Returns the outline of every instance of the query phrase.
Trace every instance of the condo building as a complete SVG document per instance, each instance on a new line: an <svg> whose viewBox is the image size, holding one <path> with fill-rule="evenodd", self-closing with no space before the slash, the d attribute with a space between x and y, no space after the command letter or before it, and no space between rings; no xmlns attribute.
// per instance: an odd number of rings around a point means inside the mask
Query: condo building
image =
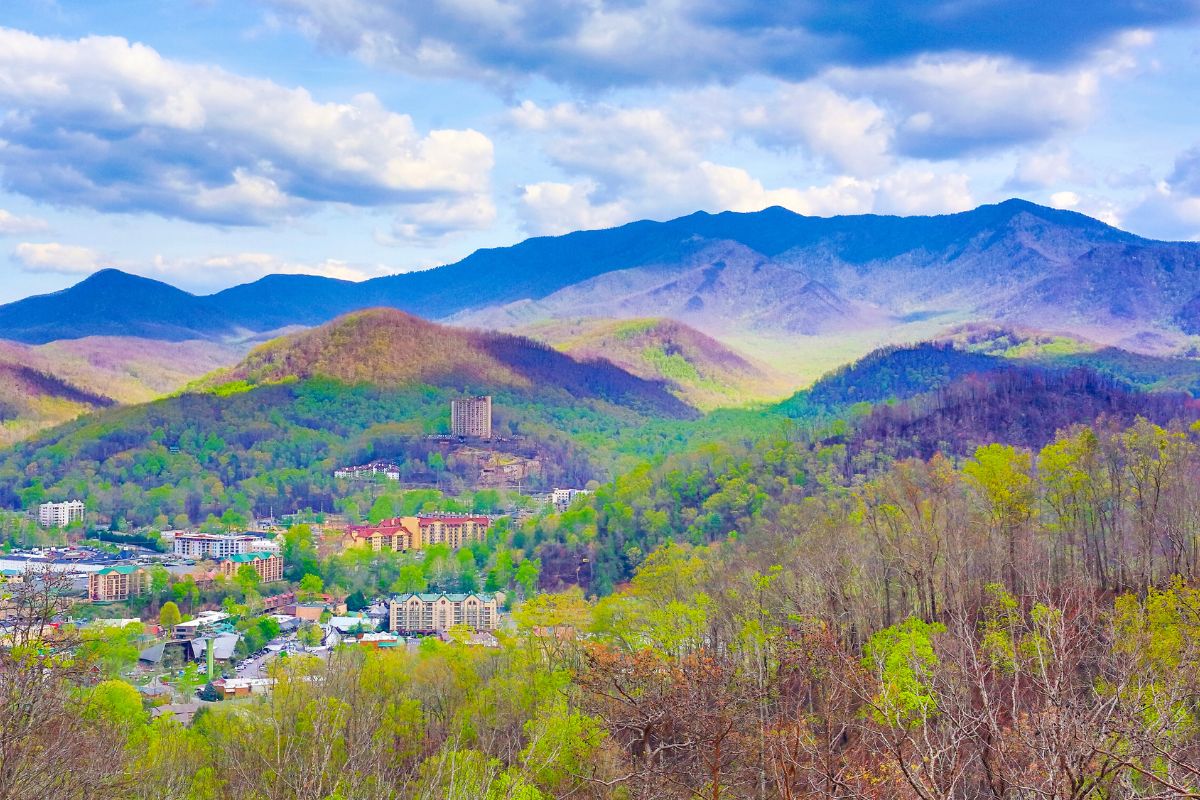
<svg viewBox="0 0 1200 800"><path fill-rule="evenodd" d="M64 528L75 522L83 522L85 513L85 506L83 502L76 500L58 503L43 503L38 506L38 522L43 527L55 527Z"/></svg>
<svg viewBox="0 0 1200 800"><path fill-rule="evenodd" d="M456 399L451 401L451 434L459 437L490 439L492 434L492 396L477 396Z"/></svg>
<svg viewBox="0 0 1200 800"><path fill-rule="evenodd" d="M234 578L242 565L249 564L257 572L262 583L268 583L283 580L283 559L277 554L263 551L244 553L232 555L220 561L218 565L219 571L227 578Z"/></svg>
<svg viewBox="0 0 1200 800"><path fill-rule="evenodd" d="M479 630L495 630L499 624L499 608L504 602L504 594L474 593L470 594L450 593L411 593L393 597L390 603L390 630L394 632L413 633L444 633L455 625L464 624Z"/></svg>
<svg viewBox="0 0 1200 800"><path fill-rule="evenodd" d="M180 533L175 535L173 551L175 555L193 559L218 559L254 551L278 549L278 545L261 537L245 534Z"/></svg>
<svg viewBox="0 0 1200 800"><path fill-rule="evenodd" d="M151 578L150 572L135 565L121 565L102 569L88 574L88 599L94 602L117 602L141 595L150 590Z"/></svg>

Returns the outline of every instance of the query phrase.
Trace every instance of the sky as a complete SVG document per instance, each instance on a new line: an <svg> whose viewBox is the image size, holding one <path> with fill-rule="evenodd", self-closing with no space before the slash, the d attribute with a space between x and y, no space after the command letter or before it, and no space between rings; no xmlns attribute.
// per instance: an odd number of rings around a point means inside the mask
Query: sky
<svg viewBox="0 0 1200 800"><path fill-rule="evenodd" d="M1088 214L1147 237L1200 240L1200 0L911 0L228 0L0 0L0 302L65 288L102 267L116 267L203 294L277 272L320 274L353 280L452 263L479 248L509 245L528 237L708 211L752 211L777 204L807 215L951 213L1015 196Z"/></svg>

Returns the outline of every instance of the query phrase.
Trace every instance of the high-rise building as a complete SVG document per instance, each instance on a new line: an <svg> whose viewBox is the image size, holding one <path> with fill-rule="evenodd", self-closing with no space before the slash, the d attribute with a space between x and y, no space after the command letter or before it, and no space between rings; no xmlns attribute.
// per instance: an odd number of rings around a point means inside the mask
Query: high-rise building
<svg viewBox="0 0 1200 800"><path fill-rule="evenodd" d="M491 439L492 427L492 396L478 396L460 398L451 401L451 435L473 438Z"/></svg>
<svg viewBox="0 0 1200 800"><path fill-rule="evenodd" d="M212 534L196 532L176 534L173 547L173 554L188 558L199 559L209 558L218 559L239 554L264 550L279 552L279 544L272 539L248 534Z"/></svg>
<svg viewBox="0 0 1200 800"><path fill-rule="evenodd" d="M75 500L58 503L44 503L39 505L38 512L39 524L44 527L55 527L64 528L76 521L84 521L85 507L83 502Z"/></svg>

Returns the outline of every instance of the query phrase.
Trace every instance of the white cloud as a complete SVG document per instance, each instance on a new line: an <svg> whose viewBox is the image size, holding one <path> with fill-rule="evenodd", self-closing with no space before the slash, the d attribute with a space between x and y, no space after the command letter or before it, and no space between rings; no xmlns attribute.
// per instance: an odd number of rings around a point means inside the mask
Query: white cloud
<svg viewBox="0 0 1200 800"><path fill-rule="evenodd" d="M1091 182L1089 178L1075 163L1074 155L1069 148L1059 145L1023 153L1018 158L1012 175L1006 185L1013 188L1058 188L1066 184Z"/></svg>
<svg viewBox="0 0 1200 800"><path fill-rule="evenodd" d="M243 252L192 259L175 259L158 256L149 264L139 267L136 263L127 267L133 271L158 277L167 277L200 286L226 286L233 282L251 281L272 274L316 275L345 280L358 281L396 272L383 265L360 265L334 259L310 262L287 259L273 254L258 252Z"/></svg>
<svg viewBox="0 0 1200 800"><path fill-rule="evenodd" d="M965 174L907 167L868 177L841 175L806 186L768 186L743 167L719 163L708 154L729 136L717 119L722 112L706 115L700 110L690 125L672 112L686 102L661 109L563 103L546 109L528 101L511 113L515 125L542 138L544 152L553 164L572 177L568 180L531 183L522 188L520 214L532 233L559 233L578 228L609 227L641 217L665 218L700 210L756 211L774 204L810 215L848 214L881 211L904 213L938 213L969 208L972 200ZM873 167L888 163L882 156ZM871 148L881 156L879 143Z"/></svg>
<svg viewBox="0 0 1200 800"><path fill-rule="evenodd" d="M388 111L373 94L361 94L344 103L318 102L305 90L234 74L215 67L166 60L154 49L116 37L91 36L72 42L0 28L0 112L0 165L7 188L48 202L91 207L106 211L147 211L171 217L224 224L264 224L308 211L324 203L425 208L423 221L438 226L436 207L454 208L455 223L468 228L491 223L490 176L493 163L492 141L474 129L418 131L409 116ZM475 219L462 214L463 203L477 211Z"/></svg>
<svg viewBox="0 0 1200 800"><path fill-rule="evenodd" d="M32 243L24 242L17 245L11 254L25 271L39 273L74 274L89 274L99 269L102 256L98 251L86 247L52 242L42 243Z"/></svg>
<svg viewBox="0 0 1200 800"><path fill-rule="evenodd" d="M0 235L11 235L41 232L46 230L50 227L47 222L38 218L17 216L6 210L0 208Z"/></svg>
<svg viewBox="0 0 1200 800"><path fill-rule="evenodd" d="M1083 126L1091 117L1107 61L1062 72L1039 71L1012 59L990 56L922 56L907 64L863 69L836 68L822 77L842 92L865 94L890 111L895 123L895 146L901 153L926 158L945 158L1044 139L1058 131Z"/></svg>
<svg viewBox="0 0 1200 800"><path fill-rule="evenodd" d="M738 90L719 90L723 96L701 96L698 107L736 108L744 104L733 123L739 131L748 133L761 143L782 147L803 146L809 153L828 160L833 166L856 175L878 174L892 167L891 144L894 128L883 109L869 98L849 98L815 82L800 84L784 84L767 96L746 104Z"/></svg>

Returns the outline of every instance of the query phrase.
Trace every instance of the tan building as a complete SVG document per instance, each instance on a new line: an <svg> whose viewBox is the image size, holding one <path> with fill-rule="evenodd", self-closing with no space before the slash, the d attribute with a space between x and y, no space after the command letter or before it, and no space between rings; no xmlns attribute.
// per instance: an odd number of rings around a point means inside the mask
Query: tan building
<svg viewBox="0 0 1200 800"><path fill-rule="evenodd" d="M134 565L122 565L102 569L88 575L88 598L94 602L115 602L127 600L131 597L140 596L150 590L151 577L148 571Z"/></svg>
<svg viewBox="0 0 1200 800"><path fill-rule="evenodd" d="M475 594L422 593L400 595L391 599L389 629L394 632L415 633L444 633L455 625L464 624L479 630L495 630L499 624L499 609L505 600L502 593L493 594L481 593Z"/></svg>
<svg viewBox="0 0 1200 800"><path fill-rule="evenodd" d="M219 571L227 578L234 578L243 564L248 564L253 567L258 574L262 583L268 583L283 580L283 560L279 555L268 552L252 552L241 554L233 555L220 561L218 565Z"/></svg>
<svg viewBox="0 0 1200 800"><path fill-rule="evenodd" d="M421 548L421 538L419 526L413 522L416 518L395 518L381 521L377 526L349 526L343 538L344 547L367 547L376 552L384 551L403 552Z"/></svg>
<svg viewBox="0 0 1200 800"><path fill-rule="evenodd" d="M455 549L485 539L491 522L488 517L481 515L465 515L445 514L447 515L425 516L404 519L415 519L420 534L421 546L427 546L435 544L446 544Z"/></svg>
<svg viewBox="0 0 1200 800"><path fill-rule="evenodd" d="M473 438L491 439L492 432L492 396L478 396L451 400L451 435Z"/></svg>
<svg viewBox="0 0 1200 800"><path fill-rule="evenodd" d="M383 520L376 525L350 526L343 537L343 547L368 547L377 552L382 551L405 552L443 543L456 550L475 542L485 540L492 520L482 515L467 515L445 514L437 515L400 517Z"/></svg>

